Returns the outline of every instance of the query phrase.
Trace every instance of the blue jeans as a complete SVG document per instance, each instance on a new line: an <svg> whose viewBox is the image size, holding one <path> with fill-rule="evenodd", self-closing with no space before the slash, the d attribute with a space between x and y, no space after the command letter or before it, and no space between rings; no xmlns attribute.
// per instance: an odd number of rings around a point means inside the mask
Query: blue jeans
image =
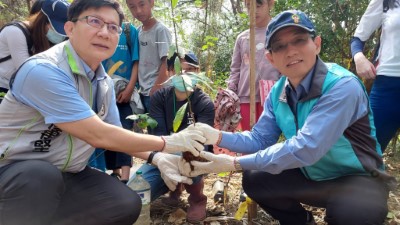
<svg viewBox="0 0 400 225"><path fill-rule="evenodd" d="M394 136L396 132L400 127L400 106L399 102L400 96L400 77L391 77L380 75L378 75L375 81L371 90L370 96L371 108L373 113L377 139L381 146L382 152L384 152L387 146L390 141Z"/></svg>
<svg viewBox="0 0 400 225"><path fill-rule="evenodd" d="M150 183L151 189L151 201L155 200L162 195L166 194L169 190L169 189L164 182L161 176L160 172L158 168L149 164L145 163L138 170L138 171L142 171L142 175L145 180ZM202 176L197 176L199 177L192 178L194 184L199 182L200 181ZM133 178L137 175L133 175L131 179L135 179Z"/></svg>
<svg viewBox="0 0 400 225"><path fill-rule="evenodd" d="M150 103L150 96L145 96L141 94L140 93L141 100L144 107L145 113L148 113L150 109L151 104Z"/></svg>

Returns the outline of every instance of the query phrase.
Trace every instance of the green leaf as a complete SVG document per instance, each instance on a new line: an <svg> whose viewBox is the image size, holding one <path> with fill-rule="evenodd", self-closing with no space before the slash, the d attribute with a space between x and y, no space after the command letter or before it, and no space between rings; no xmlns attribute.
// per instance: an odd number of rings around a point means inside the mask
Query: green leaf
<svg viewBox="0 0 400 225"><path fill-rule="evenodd" d="M139 116L135 114L131 115L130 115L125 118L127 119L134 120L134 121L139 119Z"/></svg>
<svg viewBox="0 0 400 225"><path fill-rule="evenodd" d="M172 6L172 8L175 8L178 2L178 0L171 0Z"/></svg>
<svg viewBox="0 0 400 225"><path fill-rule="evenodd" d="M147 122L143 120L139 120L139 122L137 123L139 127L139 128L144 129L147 127Z"/></svg>
<svg viewBox="0 0 400 225"><path fill-rule="evenodd" d="M135 121L136 122L138 127L142 129L144 129L148 127L154 128L158 125L157 121L152 118L149 115L148 117L148 113L144 114L134 114L126 117L126 119L130 119Z"/></svg>
<svg viewBox="0 0 400 225"><path fill-rule="evenodd" d="M174 63L174 69L176 74L180 74L181 72L181 66L179 57L176 57Z"/></svg>
<svg viewBox="0 0 400 225"><path fill-rule="evenodd" d="M173 44L172 43L169 47L168 55L168 59L169 59L173 56L176 51L176 46Z"/></svg>
<svg viewBox="0 0 400 225"><path fill-rule="evenodd" d="M222 172L217 174L219 178L220 177L224 177L229 176L230 172Z"/></svg>
<svg viewBox="0 0 400 225"><path fill-rule="evenodd" d="M193 91L193 83L191 77L190 77L187 75L181 75L182 78L184 82L185 89L188 91Z"/></svg>
<svg viewBox="0 0 400 225"><path fill-rule="evenodd" d="M182 122L184 115L185 114L188 103L187 101L181 108L180 106L180 108L177 112L173 121L173 131L176 132L179 128Z"/></svg>
<svg viewBox="0 0 400 225"><path fill-rule="evenodd" d="M154 119L150 117L147 119L148 126L153 129L158 125L157 121Z"/></svg>

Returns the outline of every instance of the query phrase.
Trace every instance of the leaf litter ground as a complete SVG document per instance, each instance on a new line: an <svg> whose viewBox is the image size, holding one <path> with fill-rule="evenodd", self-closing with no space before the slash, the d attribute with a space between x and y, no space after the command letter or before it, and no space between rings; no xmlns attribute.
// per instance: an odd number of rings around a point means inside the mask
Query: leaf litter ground
<svg viewBox="0 0 400 225"><path fill-rule="evenodd" d="M228 181L228 176L224 177L220 177L216 174L208 174L205 178L204 194L208 197L207 204L207 218L199 224L210 225L244 225L249 224L246 212L241 220L235 220L234 217L240 205L241 183L242 176L241 173L235 173L231 175L228 186L227 197L226 204L214 202L213 184L218 180ZM190 224L186 222L186 210L188 206L187 200L188 194L184 191L181 198L181 201L178 207L170 207L162 203L161 199L167 196L163 196L155 201L151 205L151 216L153 225L181 225ZM390 192L388 204L389 208L389 213L384 225L400 225L400 190L399 186L394 192ZM388 172L400 181L400 153L394 154L390 152L385 155L385 162ZM257 217L253 221L253 225L275 225L279 224L259 207L257 209ZM316 208L305 206L307 209L312 211L318 225L326 225L323 219L325 215L325 210L321 208ZM144 162L135 158L135 163L142 163Z"/></svg>

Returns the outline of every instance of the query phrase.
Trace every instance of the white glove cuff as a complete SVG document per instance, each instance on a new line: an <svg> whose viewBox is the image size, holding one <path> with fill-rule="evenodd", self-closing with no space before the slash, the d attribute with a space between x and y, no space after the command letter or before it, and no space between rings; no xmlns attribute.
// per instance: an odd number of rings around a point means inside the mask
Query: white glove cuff
<svg viewBox="0 0 400 225"><path fill-rule="evenodd" d="M154 152L153 157L151 163L153 165L157 167L158 167L158 162L162 154L163 153L158 152ZM156 154L157 153L159 154ZM149 157L150 159L150 156Z"/></svg>

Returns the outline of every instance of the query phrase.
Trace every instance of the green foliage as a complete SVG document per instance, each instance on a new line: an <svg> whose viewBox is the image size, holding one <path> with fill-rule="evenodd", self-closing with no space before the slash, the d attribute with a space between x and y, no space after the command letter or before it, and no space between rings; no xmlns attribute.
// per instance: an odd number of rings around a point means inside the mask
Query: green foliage
<svg viewBox="0 0 400 225"><path fill-rule="evenodd" d="M3 0L1 1L0 2L0 9L1 13L0 14L0 26L2 26L8 22L15 20L24 20L28 15L30 5L28 5L28 1L24 0Z"/></svg>
<svg viewBox="0 0 400 225"><path fill-rule="evenodd" d="M134 114L127 117L126 118L126 119L130 119L136 122L138 126L138 127L142 129L146 129L149 127L153 129L158 125L157 121L152 118L147 113L145 114Z"/></svg>
<svg viewBox="0 0 400 225"><path fill-rule="evenodd" d="M173 131L176 132L177 132L181 124L185 114L188 104L188 102L185 103L185 104L181 106L177 112L173 121Z"/></svg>
<svg viewBox="0 0 400 225"><path fill-rule="evenodd" d="M335 62L347 68L351 68L351 62L350 41L361 17L365 10L370 0L351 1L349 0L318 0L314 1L302 0L290 0L282 1L278 0L275 4L273 15L275 15L281 11L288 9L298 9L303 11L312 18L317 30L317 34L321 36L323 41L322 49L320 55L323 60L331 62ZM370 57L373 47L377 40L373 37L372 41L368 42L365 49L370 50L365 54Z"/></svg>

